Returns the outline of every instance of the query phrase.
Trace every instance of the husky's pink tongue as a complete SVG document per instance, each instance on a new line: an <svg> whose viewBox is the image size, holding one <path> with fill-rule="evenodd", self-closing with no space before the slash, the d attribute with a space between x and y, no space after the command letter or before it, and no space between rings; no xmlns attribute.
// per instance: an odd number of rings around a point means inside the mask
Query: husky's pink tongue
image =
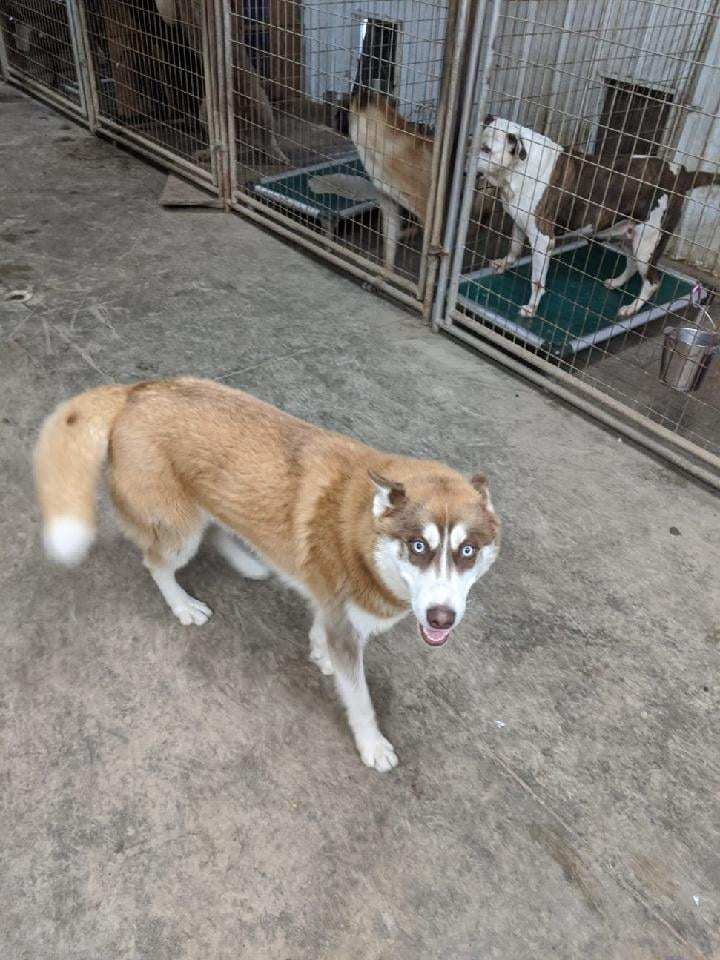
<svg viewBox="0 0 720 960"><path fill-rule="evenodd" d="M445 643L452 629L437 629L429 627L424 627L423 625L419 624L420 633L424 641L431 646L440 646Z"/></svg>

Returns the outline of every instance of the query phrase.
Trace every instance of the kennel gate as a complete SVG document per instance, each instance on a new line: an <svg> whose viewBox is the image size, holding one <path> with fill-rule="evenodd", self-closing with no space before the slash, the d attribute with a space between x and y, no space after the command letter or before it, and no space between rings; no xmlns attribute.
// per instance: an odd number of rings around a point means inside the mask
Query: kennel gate
<svg viewBox="0 0 720 960"><path fill-rule="evenodd" d="M486 116L503 117L592 157L592 163L610 169L628 154L657 155L677 165L718 173L720 152L720 4L717 0L692 0L683 4L660 0L486 0L473 37L480 51L468 68L458 151L443 245L454 254L441 265L433 316L434 324L543 386L715 485L720 485L720 358L714 348L720 312L712 303L720 270L720 185L692 191L660 263L661 286L635 316L618 316L618 309L633 300L639 286L637 274L618 290L608 290L602 282L623 272L624 248L610 241L569 234L558 237L549 263L547 291L534 318L523 318L518 309L530 296L530 256L524 254L505 274L494 274L489 261L507 253L512 226L491 186L484 182L483 203L477 204L479 159ZM660 379L661 367L667 372L677 331L698 328L690 343L710 342L711 348L695 352L703 366L672 385ZM673 389L697 373L701 383L693 393Z"/></svg>
<svg viewBox="0 0 720 960"><path fill-rule="evenodd" d="M454 53L463 46L471 0L247 0L243 3L224 3L224 25L231 206L414 308L429 311L441 234L444 201L454 135L454 120L462 60ZM339 128L348 99L356 84L390 95L396 102L402 119L413 124L414 136L434 136L431 187L427 197L424 229L406 218L393 268L383 266L383 240L378 195L349 136Z"/></svg>
<svg viewBox="0 0 720 960"><path fill-rule="evenodd" d="M23 87L41 99L82 121L88 121L88 100L85 79L85 54L78 25L78 13L75 0L6 0L0 11L0 74L17 85Z"/></svg>
<svg viewBox="0 0 720 960"><path fill-rule="evenodd" d="M221 193L223 136L218 81L222 72L218 58L217 9L213 0L78 0L79 25L88 50L87 69L94 130L126 145L213 192Z"/></svg>

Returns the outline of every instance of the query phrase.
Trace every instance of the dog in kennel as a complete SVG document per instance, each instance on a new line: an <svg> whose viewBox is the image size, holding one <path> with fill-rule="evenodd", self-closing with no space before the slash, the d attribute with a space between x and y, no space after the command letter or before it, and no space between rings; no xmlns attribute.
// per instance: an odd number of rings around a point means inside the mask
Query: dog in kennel
<svg viewBox="0 0 720 960"><path fill-rule="evenodd" d="M508 254L491 262L492 270L503 273L519 259L526 237L531 247L532 298L519 309L523 317L534 317L543 296L549 262L557 233L572 232L621 240L627 245L627 265L620 275L605 282L608 289L618 289L639 272L643 282L637 298L619 310L619 316L630 317L642 309L658 289L661 277L656 265L681 218L684 202L693 189L720 184L720 175L704 171L689 171L682 166L651 155L619 155L606 164L594 156L565 148L548 137L518 123L489 115L484 121L477 171L497 190L503 207L513 222L511 245Z"/></svg>

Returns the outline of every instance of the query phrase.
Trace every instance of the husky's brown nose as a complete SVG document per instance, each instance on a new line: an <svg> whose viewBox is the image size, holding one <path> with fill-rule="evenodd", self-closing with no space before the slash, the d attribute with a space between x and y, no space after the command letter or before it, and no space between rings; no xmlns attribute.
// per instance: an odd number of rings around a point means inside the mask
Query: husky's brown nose
<svg viewBox="0 0 720 960"><path fill-rule="evenodd" d="M455 612L450 608L446 606L435 606L427 609L427 619L429 626L435 629L448 629L453 626L455 619Z"/></svg>

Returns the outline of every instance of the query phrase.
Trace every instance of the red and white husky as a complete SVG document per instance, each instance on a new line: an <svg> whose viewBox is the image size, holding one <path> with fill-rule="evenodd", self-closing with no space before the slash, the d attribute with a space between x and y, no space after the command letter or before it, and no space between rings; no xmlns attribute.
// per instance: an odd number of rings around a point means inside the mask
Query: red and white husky
<svg viewBox="0 0 720 960"><path fill-rule="evenodd" d="M260 579L274 571L307 599L315 615L310 634L310 657L324 673L334 675L360 755L367 765L386 772L397 764L396 752L378 728L363 671L363 648L370 635L385 631L412 610L424 641L439 647L463 617L469 588L492 566L498 549L499 525L483 475L467 480L445 465L383 453L301 421L249 395L209 381L182 379L93 389L64 403L45 421L36 450L36 479L48 555L70 566L83 559L94 537L94 497L102 466L107 459L109 490L126 534L142 550L144 563L171 609L183 624L202 624L211 616L210 608L181 589L174 574L192 558L208 526L221 553L243 576Z"/></svg>

